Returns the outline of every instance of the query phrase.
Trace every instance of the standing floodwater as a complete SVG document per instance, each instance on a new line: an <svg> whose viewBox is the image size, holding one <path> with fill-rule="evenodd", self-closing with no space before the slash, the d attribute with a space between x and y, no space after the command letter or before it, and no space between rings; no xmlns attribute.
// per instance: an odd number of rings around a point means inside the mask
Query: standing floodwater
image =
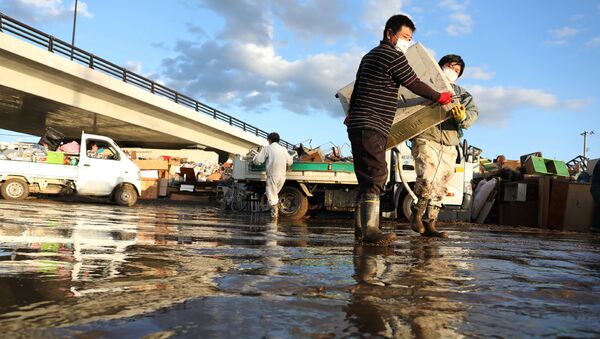
<svg viewBox="0 0 600 339"><path fill-rule="evenodd" d="M106 336L124 338L153 334L162 337L349 337L376 335L387 337L509 337L558 336L599 337L600 331L600 237L586 234L562 233L494 226L443 226L451 232L451 240L423 239L400 224L396 246L386 249L354 247L351 215L322 216L313 220L269 222L266 216L227 213L191 205L173 206L142 205L134 208L124 208L107 205L30 201L20 203L0 202L0 327L4 334L13 332L25 336Z"/></svg>

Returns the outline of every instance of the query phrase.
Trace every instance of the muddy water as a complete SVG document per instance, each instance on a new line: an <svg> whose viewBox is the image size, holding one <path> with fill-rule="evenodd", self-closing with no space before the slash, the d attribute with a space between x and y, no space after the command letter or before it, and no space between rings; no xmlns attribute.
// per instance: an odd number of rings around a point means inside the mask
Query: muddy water
<svg viewBox="0 0 600 339"><path fill-rule="evenodd" d="M281 221L275 225L263 216L225 213L216 209L182 205L159 206L141 205L134 208L122 208L100 204L78 204L31 200L21 203L0 202L0 329L13 337L181 337L327 337L553 337L560 336L599 337L600 330L600 237L512 228L448 225L442 226L452 234L449 240L423 239L412 234L404 224L397 225L399 239L392 249L355 248L349 215L322 216L308 221Z"/></svg>

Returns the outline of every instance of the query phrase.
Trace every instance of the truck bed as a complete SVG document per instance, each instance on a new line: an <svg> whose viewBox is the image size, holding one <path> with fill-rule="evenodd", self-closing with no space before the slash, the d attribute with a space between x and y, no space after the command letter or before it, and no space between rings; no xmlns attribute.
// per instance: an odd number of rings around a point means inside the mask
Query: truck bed
<svg viewBox="0 0 600 339"><path fill-rule="evenodd" d="M297 162L292 165L291 170L287 172L286 179L303 183L331 184L341 184L358 185L352 163L317 163ZM240 158L235 158L233 168L233 178L236 180L266 181L266 174L264 165L255 167L252 163Z"/></svg>
<svg viewBox="0 0 600 339"><path fill-rule="evenodd" d="M78 174L78 166L62 165L22 161L4 160L0 160L0 178L10 175L21 176L29 178L31 177L52 179L75 180Z"/></svg>

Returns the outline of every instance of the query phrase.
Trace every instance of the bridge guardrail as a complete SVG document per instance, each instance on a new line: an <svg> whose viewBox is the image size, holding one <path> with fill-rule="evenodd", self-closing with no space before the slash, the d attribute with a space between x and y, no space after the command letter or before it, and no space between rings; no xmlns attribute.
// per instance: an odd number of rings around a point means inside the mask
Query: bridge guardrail
<svg viewBox="0 0 600 339"><path fill-rule="evenodd" d="M8 16L0 11L0 32L7 33L24 40L42 46L50 52L67 57L94 70L99 71L107 75L120 79L124 82L149 91L155 95L159 95L189 108L193 109L197 112L211 116L215 119L225 122L244 131L265 138L269 136L267 132L219 110L205 104L184 94L180 93L152 80L133 72L77 47ZM282 139L279 144L292 150L294 145Z"/></svg>

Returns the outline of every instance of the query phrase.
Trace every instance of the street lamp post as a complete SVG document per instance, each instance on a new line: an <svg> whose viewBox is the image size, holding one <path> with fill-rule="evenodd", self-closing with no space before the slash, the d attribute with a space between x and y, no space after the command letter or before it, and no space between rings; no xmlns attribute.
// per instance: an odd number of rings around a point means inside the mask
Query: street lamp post
<svg viewBox="0 0 600 339"><path fill-rule="evenodd" d="M72 37L71 52L71 60L73 60L73 56L75 43L76 25L77 14L78 0L75 0L74 8L73 25Z"/></svg>
<svg viewBox="0 0 600 339"><path fill-rule="evenodd" d="M584 131L584 132L579 135L582 135L584 137L583 152L583 157L587 159L587 138L589 134L590 136L595 134L594 131Z"/></svg>

